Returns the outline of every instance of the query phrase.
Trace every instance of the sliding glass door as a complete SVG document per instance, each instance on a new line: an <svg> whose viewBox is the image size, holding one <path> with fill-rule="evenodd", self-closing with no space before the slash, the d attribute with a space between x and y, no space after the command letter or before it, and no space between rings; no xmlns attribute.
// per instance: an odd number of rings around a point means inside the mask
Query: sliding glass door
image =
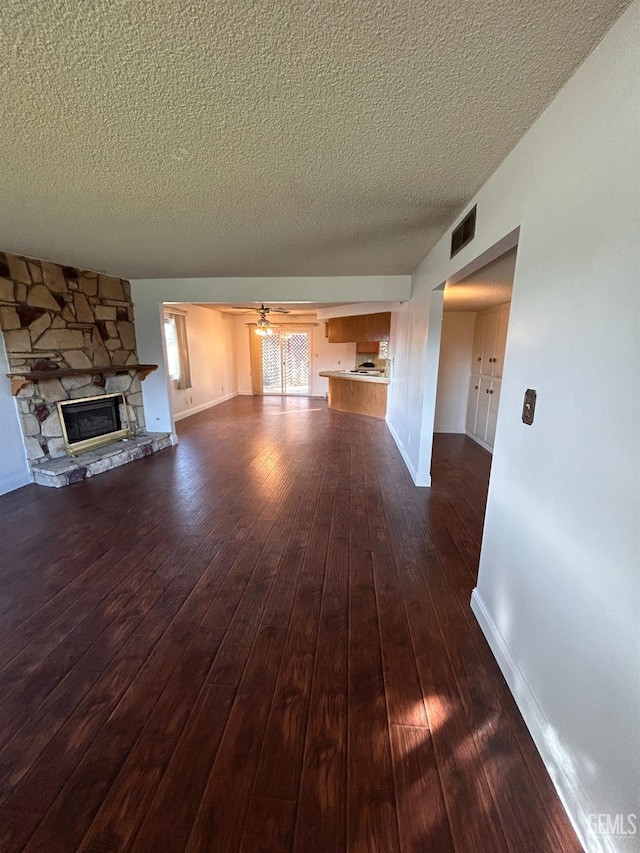
<svg viewBox="0 0 640 853"><path fill-rule="evenodd" d="M296 332L274 331L273 335L267 335L261 338L262 356L262 386L263 394L308 395L310 391L309 370L310 366L309 349L309 332Z"/></svg>

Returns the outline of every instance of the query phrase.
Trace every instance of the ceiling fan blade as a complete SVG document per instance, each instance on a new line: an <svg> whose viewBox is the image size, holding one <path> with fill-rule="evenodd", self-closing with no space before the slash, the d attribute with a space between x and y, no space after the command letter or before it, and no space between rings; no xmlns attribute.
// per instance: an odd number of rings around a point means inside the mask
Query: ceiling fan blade
<svg viewBox="0 0 640 853"><path fill-rule="evenodd" d="M245 313L267 314L272 313L289 314L290 310L279 307L269 307L261 303L260 307L249 308L246 306L230 306L235 310L241 311Z"/></svg>

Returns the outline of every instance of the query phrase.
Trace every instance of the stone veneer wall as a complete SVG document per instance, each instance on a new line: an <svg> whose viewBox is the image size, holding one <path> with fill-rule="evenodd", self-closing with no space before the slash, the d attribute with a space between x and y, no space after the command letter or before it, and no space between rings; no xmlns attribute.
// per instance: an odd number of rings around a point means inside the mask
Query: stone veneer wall
<svg viewBox="0 0 640 853"><path fill-rule="evenodd" d="M126 395L131 429L138 435L145 427L140 379L136 371L105 377L91 374L91 367L125 366L138 363L133 312L129 283L113 277L43 261L0 253L0 326L4 339L11 372L24 373L34 370L49 370L52 378L27 385L19 393L17 399L29 462L66 456L56 403L62 400L102 395L120 391ZM66 367L87 369L88 373L78 376L56 378L56 371Z"/></svg>

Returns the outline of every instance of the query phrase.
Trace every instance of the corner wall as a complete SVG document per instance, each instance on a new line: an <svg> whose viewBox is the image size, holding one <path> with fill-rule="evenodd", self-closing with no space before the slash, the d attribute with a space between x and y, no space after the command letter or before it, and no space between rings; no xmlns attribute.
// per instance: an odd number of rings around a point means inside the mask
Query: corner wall
<svg viewBox="0 0 640 853"><path fill-rule="evenodd" d="M467 408L469 393L469 381L472 370L472 354L476 316L475 312L450 311L443 314L442 330L437 385L434 431L438 433L465 433Z"/></svg>
<svg viewBox="0 0 640 853"><path fill-rule="evenodd" d="M478 583L472 604L576 828L589 851L638 851L639 836L599 835L590 815L640 815L640 690L640 486L640 377L639 134L640 82L637 46L640 41L640 3L636 0L470 204L478 206L476 239L451 262L447 233L414 273L412 299L396 317L394 354L402 369L402 383L390 387L392 426L401 437L410 436L412 459L420 471L430 455L434 411L427 376L434 374L428 335L438 335L436 288L520 226L508 342ZM538 390L535 424L525 427L520 418L525 388Z"/></svg>

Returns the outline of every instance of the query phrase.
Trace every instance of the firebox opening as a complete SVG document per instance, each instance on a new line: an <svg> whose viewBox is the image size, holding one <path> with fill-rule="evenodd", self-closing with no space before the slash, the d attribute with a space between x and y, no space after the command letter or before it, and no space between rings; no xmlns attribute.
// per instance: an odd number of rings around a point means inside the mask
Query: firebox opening
<svg viewBox="0 0 640 853"><path fill-rule="evenodd" d="M131 437L125 397L120 393L59 402L58 406L67 452L74 455Z"/></svg>

